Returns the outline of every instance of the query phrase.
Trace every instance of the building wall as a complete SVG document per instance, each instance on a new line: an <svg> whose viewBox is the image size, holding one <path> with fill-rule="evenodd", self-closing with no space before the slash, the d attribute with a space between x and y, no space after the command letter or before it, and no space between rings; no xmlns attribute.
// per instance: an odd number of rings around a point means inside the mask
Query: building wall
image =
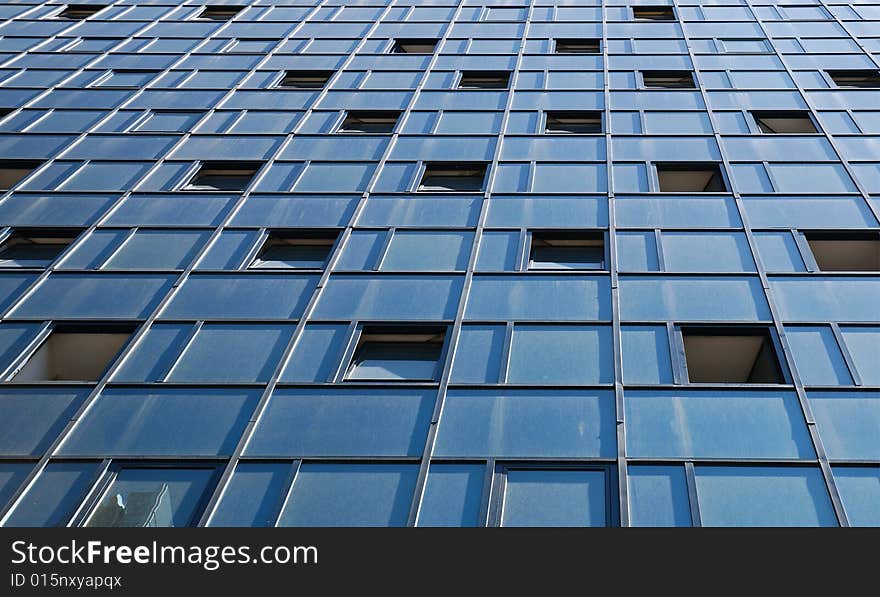
<svg viewBox="0 0 880 597"><path fill-rule="evenodd" d="M67 233L74 239L44 264L7 262L0 275L0 370L0 504L4 525L98 524L118 492L125 503L160 495L139 520L146 525L307 525L877 525L880 519L880 284L875 271L831 271L820 263L815 238L876 243L880 208L880 89L840 85L828 71L877 71L880 63L880 5L867 2L671 1L675 21L638 21L627 2L528 0L345 1L245 0L232 20L204 20L198 2L121 0L83 21L55 18L63 4L21 1L0 6L0 106L12 110L0 123L0 167L31 171L0 198L0 222L9 238ZM54 333L129 333L91 381L47 381L16 375ZM391 382L353 372L369 334L423 332L443 336L433 376ZM778 364L775 381L693 382L699 358L722 368L742 355L725 332L766 343ZM251 267L268 237L318 232L332 243L326 261L306 267ZM560 233L582 234L602 248L590 267L530 270L531 246ZM419 191L424 170L443 161L486 166L481 189L455 192ZM704 192L662 191L658 166L679 162L717 167L723 190ZM256 169L239 191L186 190L200 168L242 165ZM546 133L546 112L597 110L603 128L591 134ZM351 110L400 111L392 133L337 133ZM761 130L755 111L800 111L816 132L778 135ZM507 71L510 89L457 89L462 72ZM644 71L693 71L692 89L647 88ZM316 89L278 88L287 71L327 70L330 81ZM601 39L599 54L559 54L554 39ZM434 54L392 54L394 39L437 39ZM721 343L701 345L696 331Z"/></svg>

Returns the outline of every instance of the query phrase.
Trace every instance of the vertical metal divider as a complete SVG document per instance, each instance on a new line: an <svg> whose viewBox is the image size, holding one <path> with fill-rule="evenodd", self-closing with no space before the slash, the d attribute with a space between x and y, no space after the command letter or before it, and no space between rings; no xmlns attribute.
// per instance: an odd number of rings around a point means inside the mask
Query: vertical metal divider
<svg viewBox="0 0 880 597"><path fill-rule="evenodd" d="M740 193L736 188L731 177L730 165L706 90L702 84L699 67L678 6L678 0L671 0L686 44L689 58L692 64L694 76L712 127L714 139L718 147L726 177L749 247L750 252L760 279L763 293L771 314L772 324L783 347L783 355L786 362L804 419L809 431L812 443L836 517L841 526L850 526L839 493L833 478L823 443L817 431L803 383L799 376L785 333L781 317L773 296L765 270L757 249L756 243ZM761 27L766 39L770 39L760 20L747 0L750 12ZM789 76L793 75L774 47L774 53L784 65ZM816 112L805 97L803 99L814 113Z"/></svg>
<svg viewBox="0 0 880 597"><path fill-rule="evenodd" d="M611 122L610 67L608 63L608 30L607 3L601 1L602 25L601 47L603 75L604 130L607 188L607 205L609 256L609 264L611 297L614 382L616 448L619 518L620 527L626 527L630 525L628 494L628 475L626 453L626 437L622 350L622 333L620 313L619 278L617 248L616 220Z"/></svg>
<svg viewBox="0 0 880 597"><path fill-rule="evenodd" d="M232 219L249 196L251 191L261 179L259 175L249 185L223 219L213 230L209 239L191 261L189 265L177 278L165 295L134 333L124 349L85 398L80 406L67 422L64 428L43 453L34 467L9 500L4 508L0 509L0 527L4 524L22 498L32 486L51 458L75 429L82 418L91 408L112 377L138 345L164 308L175 294L177 289L193 270L196 264L209 249L222 230ZM320 0L282 40L254 66L252 71L268 61L279 47L299 30L309 17L320 9L329 0ZM92 231L117 207L131 194L133 190L128 190L99 218L85 232ZM240 87L241 81L224 94L211 109L207 110L202 120L206 118ZM93 125L92 130L144 92L142 87L129 99ZM165 160L164 155L133 184L132 189L148 178ZM209 37L199 44L161 72L167 72L185 60L200 46L208 41ZM168 156L191 136L191 131L187 131L164 153ZM280 143L275 155L282 150L286 143ZM214 33L215 34L229 25L228 21ZM48 267L42 279L54 270ZM17 305L23 300L24 296L16 300ZM274 154L267 163L275 159Z"/></svg>
<svg viewBox="0 0 880 597"><path fill-rule="evenodd" d="M488 206L492 193L491 189L496 178L501 151L512 106L519 72L527 41L535 0L528 0L528 12L524 23L522 37L513 70L509 79L508 94L492 159L488 166L488 174L471 251L453 326L448 340L449 348L441 377L439 388L422 458L416 486L408 517L408 526L416 526L420 507L426 484L428 472L435 445L438 428L451 376L452 368L478 256L482 234L488 214Z"/></svg>
<svg viewBox="0 0 880 597"><path fill-rule="evenodd" d="M460 12L464 0L459 0L452 22L447 23L444 33L420 79L419 84L402 112L400 121L363 192L336 245L336 249L328 262L312 295L302 314L281 358L243 432L203 513L197 526L204 526L208 524L214 511L228 484L230 478L266 407L279 381L284 368L302 336L305 327L340 256L342 251L351 235L354 227L365 207L384 165L391 154L409 113L414 105L431 68L440 54L441 47L455 18ZM368 41L370 36L382 22L382 18L393 8L393 3L389 2L381 14L362 38L360 42L338 69L331 81L335 79L356 56L358 51ZM321 94L310 106L317 105L330 87L329 81ZM305 117L300 121L300 125L306 121ZM293 491L291 486L287 492Z"/></svg>

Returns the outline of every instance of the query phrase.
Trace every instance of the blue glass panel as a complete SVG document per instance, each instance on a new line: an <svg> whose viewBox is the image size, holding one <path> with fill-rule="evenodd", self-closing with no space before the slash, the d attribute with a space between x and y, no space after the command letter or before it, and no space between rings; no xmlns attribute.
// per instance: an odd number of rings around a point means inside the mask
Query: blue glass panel
<svg viewBox="0 0 880 597"><path fill-rule="evenodd" d="M179 195L161 196L151 196L133 195L127 198L105 221L105 225L125 226L215 226L233 205L235 197L216 195L195 195L187 194L184 198Z"/></svg>
<svg viewBox="0 0 880 597"><path fill-rule="evenodd" d="M286 462L274 463L248 462L239 462L207 526L218 527L273 527L281 507L287 482L291 475L291 464Z"/></svg>
<svg viewBox="0 0 880 597"><path fill-rule="evenodd" d="M37 274L32 274L4 273L0 278L0 310L5 309L10 306L29 285L37 278Z"/></svg>
<svg viewBox="0 0 880 597"><path fill-rule="evenodd" d="M233 224L237 226L302 227L338 226L347 224L357 202L355 197L326 197L278 195L250 195L233 219Z"/></svg>
<svg viewBox="0 0 880 597"><path fill-rule="evenodd" d="M8 455L40 455L45 451L63 429L88 393L88 389L16 388L8 388L0 397L0 453Z"/></svg>
<svg viewBox="0 0 880 597"><path fill-rule="evenodd" d="M103 393L62 446L61 452L70 455L172 455L213 456L229 454L234 448L260 396L260 390L222 389L203 389L196 391L180 389L134 390L114 389Z"/></svg>
<svg viewBox="0 0 880 597"><path fill-rule="evenodd" d="M475 276L465 314L467 320L504 320L508 319L529 320L607 320L611 318L610 299L610 283L607 277L554 276Z"/></svg>
<svg viewBox="0 0 880 597"><path fill-rule="evenodd" d="M632 456L645 457L728 458L812 458L814 454L808 431L795 394L779 392L754 392L676 391L626 391L624 401L627 420L627 453Z"/></svg>
<svg viewBox="0 0 880 597"><path fill-rule="evenodd" d="M148 170L152 164L147 162L90 162L84 166L57 188L69 191L81 191L126 190L131 188Z"/></svg>
<svg viewBox="0 0 880 597"><path fill-rule="evenodd" d="M584 385L613 382L614 374L611 328L606 326L560 326L518 325L514 328L507 379L508 383L523 384L563 384Z"/></svg>
<svg viewBox="0 0 880 597"><path fill-rule="evenodd" d="M518 231L512 232L502 232L484 231L480 241L479 254L476 266L477 271L511 271L515 269L518 257L519 239L520 235Z"/></svg>
<svg viewBox="0 0 880 597"><path fill-rule="evenodd" d="M256 242L259 236L259 231L247 231L223 230L197 264L196 269L237 269L242 263L247 253Z"/></svg>
<svg viewBox="0 0 880 597"><path fill-rule="evenodd" d="M455 354L452 375L452 381L458 383L498 383L500 366L505 338L505 326L494 326L464 325L461 329Z"/></svg>
<svg viewBox="0 0 880 597"><path fill-rule="evenodd" d="M573 221L584 227L607 227L607 199L595 197L550 196L546 197L534 196L525 197L517 196L495 196L490 200L486 226L496 227L547 227L570 228Z"/></svg>
<svg viewBox="0 0 880 597"><path fill-rule="evenodd" d="M690 527L692 523L684 469L682 465L674 466L630 465L627 469L630 524L635 527Z"/></svg>
<svg viewBox="0 0 880 597"><path fill-rule="evenodd" d="M187 266L210 235L208 231L181 231L139 230L120 247L120 249L103 266L107 269L173 269Z"/></svg>
<svg viewBox="0 0 880 597"><path fill-rule="evenodd" d="M282 371L281 382L322 382L329 381L339 365L343 343L347 336L348 325L329 325L309 324L304 330L290 358Z"/></svg>
<svg viewBox="0 0 880 597"><path fill-rule="evenodd" d="M880 302L880 280L873 278L839 277L792 277L788 278L770 279L770 287L778 304L782 318L787 321L802 321L806 322L825 321L880 322L880 311L876 307Z"/></svg>
<svg viewBox="0 0 880 597"><path fill-rule="evenodd" d="M399 231L394 233L386 254L379 269L391 271L446 270L464 270L467 266L474 234L467 232L443 232Z"/></svg>
<svg viewBox="0 0 880 597"><path fill-rule="evenodd" d="M697 320L734 320L753 321L770 319L770 314L759 280L755 277L704 279L689 276L663 279L654 277L627 277L620 280L621 317L625 320Z"/></svg>
<svg viewBox="0 0 880 597"><path fill-rule="evenodd" d="M299 317L306 305L317 281L316 276L270 275L240 275L196 275L189 277L162 312L163 318L209 318L232 319L239 318L286 319Z"/></svg>
<svg viewBox="0 0 880 597"><path fill-rule="evenodd" d="M151 274L127 275L62 275L54 274L38 286L29 297L12 311L11 316L17 318L42 319L85 319L92 318L111 319L116 318L133 319L146 317L171 287L175 277Z"/></svg>
<svg viewBox="0 0 880 597"><path fill-rule="evenodd" d="M836 485L840 494L851 526L864 527L880 527L880 467L848 467L838 466L833 468Z"/></svg>
<svg viewBox="0 0 880 597"><path fill-rule="evenodd" d="M673 378L669 339L665 326L622 326L621 333L623 375L625 383L640 384L660 384L673 383Z"/></svg>
<svg viewBox="0 0 880 597"><path fill-rule="evenodd" d="M459 227L475 225L479 214L482 197L463 197L409 197L403 198L388 196L370 196L358 220L358 226L416 226Z"/></svg>
<svg viewBox="0 0 880 597"><path fill-rule="evenodd" d="M876 386L880 385L880 344L880 329L873 327L841 327L841 333L863 384Z"/></svg>
<svg viewBox="0 0 880 597"><path fill-rule="evenodd" d="M246 453L252 456L294 455L299 456L407 456L420 455L423 451L430 417L434 404L434 391L392 390L378 389L369 391L350 389L340 389L334 391L279 389L273 395L248 445Z"/></svg>
<svg viewBox="0 0 880 597"><path fill-rule="evenodd" d="M754 234L757 250L763 265L767 271L776 272L802 272L806 270L795 241L791 233L787 232L758 232Z"/></svg>
<svg viewBox="0 0 880 597"><path fill-rule="evenodd" d="M331 464L305 463L301 467L295 481L288 501L279 519L278 526L405 526L418 473L418 465L402 464Z"/></svg>
<svg viewBox="0 0 880 597"><path fill-rule="evenodd" d="M805 228L857 228L876 225L868 207L862 199L842 196L834 197L793 197L776 196L772 197L743 197L742 201L752 227Z"/></svg>
<svg viewBox="0 0 880 597"><path fill-rule="evenodd" d="M189 382L234 383L267 381L277 367L282 354L289 342L294 329L293 325L229 324L204 324L197 333L168 375L168 382Z"/></svg>
<svg viewBox="0 0 880 597"><path fill-rule="evenodd" d="M512 469L507 471L503 510L501 525L513 527L599 527L608 526L606 511L606 472L601 470L524 470Z"/></svg>
<svg viewBox="0 0 880 597"><path fill-rule="evenodd" d="M420 509L417 525L423 527L469 527L478 526L478 519L482 498L482 487L485 474L483 464L433 464L430 468Z"/></svg>
<svg viewBox="0 0 880 597"><path fill-rule="evenodd" d="M661 236L665 267L666 271L695 272L740 272L755 271L755 267L745 235L741 233L707 232L679 232L665 231Z"/></svg>
<svg viewBox="0 0 880 597"><path fill-rule="evenodd" d="M785 332L802 382L807 385L851 385L852 381L831 328L827 326L811 327L794 327L788 326Z"/></svg>
<svg viewBox="0 0 880 597"><path fill-rule="evenodd" d="M193 328L193 324L156 324L151 327L120 366L113 377L114 381L138 381L151 382L162 381L181 351Z"/></svg>
<svg viewBox="0 0 880 597"><path fill-rule="evenodd" d="M771 526L838 526L823 478L818 468L796 467L696 466L696 484L702 524L706 526L742 526L746 527Z"/></svg>
<svg viewBox="0 0 880 597"><path fill-rule="evenodd" d="M0 221L7 225L28 226L87 226L92 224L109 206L117 198L114 196L72 195L32 195L19 193L4 200L0 206Z"/></svg>
<svg viewBox="0 0 880 597"><path fill-rule="evenodd" d="M614 457L616 453L616 436L613 392L597 391L571 391L509 390L488 392L457 390L449 392L445 402L435 449L435 457L469 456L528 457Z"/></svg>
<svg viewBox="0 0 880 597"><path fill-rule="evenodd" d="M50 462L41 473L4 524L9 527L47 527L64 526L69 520L75 510L79 505L83 495L96 480L100 462Z"/></svg>
<svg viewBox="0 0 880 597"><path fill-rule="evenodd" d="M344 245L340 256L335 266L334 270L372 270L378 263L384 247L388 232L384 231L354 231Z"/></svg>
<svg viewBox="0 0 880 597"><path fill-rule="evenodd" d="M880 444L877 440L877 434L880 427L880 393L873 391L865 392L809 392L808 397L819 432L829 458L833 459L880 460Z"/></svg>
<svg viewBox="0 0 880 597"><path fill-rule="evenodd" d="M40 328L39 324L31 324L23 323L19 324L6 322L0 325L0 367L4 368L20 355L32 339L36 337L37 332Z"/></svg>
<svg viewBox="0 0 880 597"><path fill-rule="evenodd" d="M628 196L617 196L616 201L616 209L615 213L617 225L624 227L691 227L697 228L714 227L738 227L741 223L734 202L728 197L713 196L701 197L686 197L666 196L659 198Z"/></svg>
<svg viewBox="0 0 880 597"><path fill-rule="evenodd" d="M856 187L842 166L838 164L777 164L768 165L777 192L788 193L804 192L809 193L834 193L857 192Z"/></svg>
<svg viewBox="0 0 880 597"><path fill-rule="evenodd" d="M331 277L322 294L314 313L315 319L346 319L399 320L408 319L437 320L453 318L457 307L462 284L462 277L420 276L393 276L378 277L337 275Z"/></svg>
<svg viewBox="0 0 880 597"><path fill-rule="evenodd" d="M4 507L11 498L14 493L24 481L27 476L35 464L28 462L2 462L0 465L0 508Z"/></svg>
<svg viewBox="0 0 880 597"><path fill-rule="evenodd" d="M117 474L101 500L90 514L84 525L88 527L180 527L193 526L198 522L199 506L215 475L215 468L122 468Z"/></svg>
<svg viewBox="0 0 880 597"><path fill-rule="evenodd" d="M296 192L351 192L364 190L375 168L375 164L367 163L362 164L332 163L324 163L312 162L298 180L294 188Z"/></svg>
<svg viewBox="0 0 880 597"><path fill-rule="evenodd" d="M620 270L637 272L646 271L659 271L659 262L654 231L640 231L636 232L617 232L617 248L618 262Z"/></svg>

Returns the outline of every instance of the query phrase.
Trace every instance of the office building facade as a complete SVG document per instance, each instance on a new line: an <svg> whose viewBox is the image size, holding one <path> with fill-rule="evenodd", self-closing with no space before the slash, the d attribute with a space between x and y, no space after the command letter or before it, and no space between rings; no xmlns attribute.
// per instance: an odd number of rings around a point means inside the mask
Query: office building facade
<svg viewBox="0 0 880 597"><path fill-rule="evenodd" d="M0 370L0 525L25 526L867 526L880 524L880 7L869 0L255 0L91 0L80 2L21 0L0 5Z"/></svg>

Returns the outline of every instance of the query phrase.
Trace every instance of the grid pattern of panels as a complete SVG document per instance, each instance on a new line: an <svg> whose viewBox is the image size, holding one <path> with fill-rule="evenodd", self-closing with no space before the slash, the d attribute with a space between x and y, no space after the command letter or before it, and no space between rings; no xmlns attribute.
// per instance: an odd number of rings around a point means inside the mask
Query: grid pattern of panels
<svg viewBox="0 0 880 597"><path fill-rule="evenodd" d="M21 2L0 6L0 456L0 525L321 525L854 526L880 522L880 4L815 0L609 1L593 0L280 0Z"/></svg>

